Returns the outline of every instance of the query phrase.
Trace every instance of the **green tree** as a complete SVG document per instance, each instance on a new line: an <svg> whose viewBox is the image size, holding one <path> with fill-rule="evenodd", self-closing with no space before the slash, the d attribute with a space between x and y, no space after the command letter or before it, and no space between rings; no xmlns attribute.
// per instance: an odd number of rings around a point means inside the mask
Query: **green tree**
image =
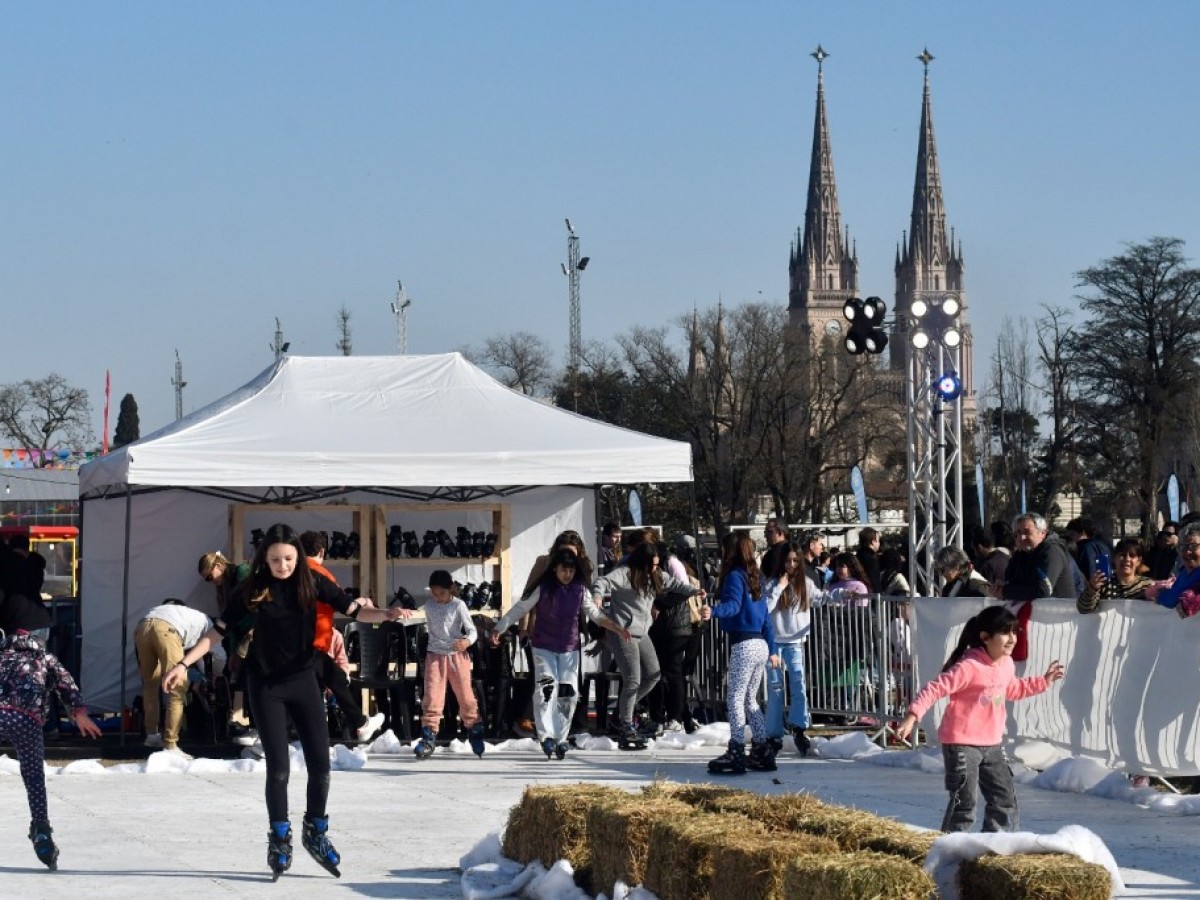
<svg viewBox="0 0 1200 900"><path fill-rule="evenodd" d="M127 393L121 400L118 417L112 442L112 449L116 449L136 441L140 438L140 426L138 408L135 398L131 393Z"/></svg>

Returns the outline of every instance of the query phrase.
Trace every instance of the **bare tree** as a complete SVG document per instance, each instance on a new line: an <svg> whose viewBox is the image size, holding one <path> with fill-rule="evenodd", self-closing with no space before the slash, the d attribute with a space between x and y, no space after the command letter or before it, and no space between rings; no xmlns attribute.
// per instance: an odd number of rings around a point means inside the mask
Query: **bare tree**
<svg viewBox="0 0 1200 900"><path fill-rule="evenodd" d="M80 448L92 442L89 398L86 390L71 385L60 375L52 374L40 379L30 379L0 387L0 430L9 440L28 451L63 448ZM37 462L41 455L30 452L30 456Z"/></svg>
<svg viewBox="0 0 1200 900"><path fill-rule="evenodd" d="M1127 482L1138 504L1144 536L1149 538L1158 508L1158 495L1163 479L1163 463L1172 442L1180 440L1188 419L1187 405L1194 398L1200 378L1197 357L1200 352L1200 269L1190 267L1183 253L1183 240L1158 236L1140 244L1128 244L1126 252L1077 273L1078 285L1086 290L1079 297L1086 318L1067 343L1072 371L1079 387L1079 405L1086 415L1089 440L1104 457L1111 478Z"/></svg>
<svg viewBox="0 0 1200 900"><path fill-rule="evenodd" d="M481 350L467 349L463 353L486 369L499 381L509 387L530 396L546 396L554 382L555 374L550 346L546 340L528 332L522 331L487 339Z"/></svg>
<svg viewBox="0 0 1200 900"><path fill-rule="evenodd" d="M1048 509L1064 486L1075 492L1081 492L1082 486L1077 459L1077 419L1068 347L1074 333L1067 309L1043 305L1045 315L1036 322L1039 365L1049 388L1044 392L1049 405L1050 432L1045 435L1041 484L1042 507Z"/></svg>
<svg viewBox="0 0 1200 900"><path fill-rule="evenodd" d="M988 466L991 483L1000 485L991 507L999 517L1008 518L1019 511L1021 492L1027 488L1032 472L1034 447L1037 436L1034 391L1039 389L1031 380L1033 366L1028 320L1005 318L992 358L986 418L990 444L995 452L989 454Z"/></svg>

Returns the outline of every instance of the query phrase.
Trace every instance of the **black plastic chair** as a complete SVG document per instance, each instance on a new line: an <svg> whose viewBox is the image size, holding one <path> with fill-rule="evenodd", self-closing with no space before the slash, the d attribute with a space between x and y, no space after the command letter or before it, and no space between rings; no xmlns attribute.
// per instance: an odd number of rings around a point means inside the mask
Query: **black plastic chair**
<svg viewBox="0 0 1200 900"><path fill-rule="evenodd" d="M351 686L379 692L386 698L385 727L389 727L407 742L412 740L412 707L405 677L404 660L394 649L404 644L403 626L386 623L351 623L347 627L347 646L354 646L358 660L358 671L350 676Z"/></svg>

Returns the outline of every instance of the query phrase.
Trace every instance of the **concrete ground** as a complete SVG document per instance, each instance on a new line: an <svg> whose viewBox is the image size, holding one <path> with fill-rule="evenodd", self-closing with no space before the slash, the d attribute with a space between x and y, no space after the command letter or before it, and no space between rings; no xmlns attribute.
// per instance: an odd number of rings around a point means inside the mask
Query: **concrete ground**
<svg viewBox="0 0 1200 900"><path fill-rule="evenodd" d="M293 869L273 885L265 864L266 820L262 772L232 772L213 759L186 772L48 775L51 817L62 854L59 871L51 874L38 863L26 838L27 808L21 781L15 774L0 775L0 802L9 813L0 829L0 894L7 898L123 898L302 897L461 898L458 858L489 833L503 828L507 813L527 784L590 781L635 788L659 776L680 781L709 781L704 762L720 751L703 747L629 752L598 750L572 752L565 761L547 761L539 751L512 748L490 752L482 759L443 750L421 763L408 755L372 755L364 769L334 772L330 799L331 835L344 859L340 881L323 872L299 847ZM1024 830L1050 833L1071 822L1085 826L1103 839L1121 867L1129 898L1200 898L1200 856L1195 852L1196 818L1160 814L1123 802L1020 786L1019 793ZM789 751L780 756L778 773L753 773L732 780L737 786L765 793L810 791L821 799L873 811L925 827L937 827L946 801L940 775L841 760L801 759ZM292 773L292 808L302 811L304 773Z"/></svg>

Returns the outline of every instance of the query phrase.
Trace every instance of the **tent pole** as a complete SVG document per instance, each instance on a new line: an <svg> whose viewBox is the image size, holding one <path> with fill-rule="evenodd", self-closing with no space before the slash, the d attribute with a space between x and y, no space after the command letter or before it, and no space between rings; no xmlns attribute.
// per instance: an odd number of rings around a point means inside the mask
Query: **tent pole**
<svg viewBox="0 0 1200 900"><path fill-rule="evenodd" d="M120 746L124 747L126 733L124 711L126 707L127 689L128 625L131 527L131 486L127 483L125 495L125 519L121 629L120 697L119 710L122 716L120 732Z"/></svg>

